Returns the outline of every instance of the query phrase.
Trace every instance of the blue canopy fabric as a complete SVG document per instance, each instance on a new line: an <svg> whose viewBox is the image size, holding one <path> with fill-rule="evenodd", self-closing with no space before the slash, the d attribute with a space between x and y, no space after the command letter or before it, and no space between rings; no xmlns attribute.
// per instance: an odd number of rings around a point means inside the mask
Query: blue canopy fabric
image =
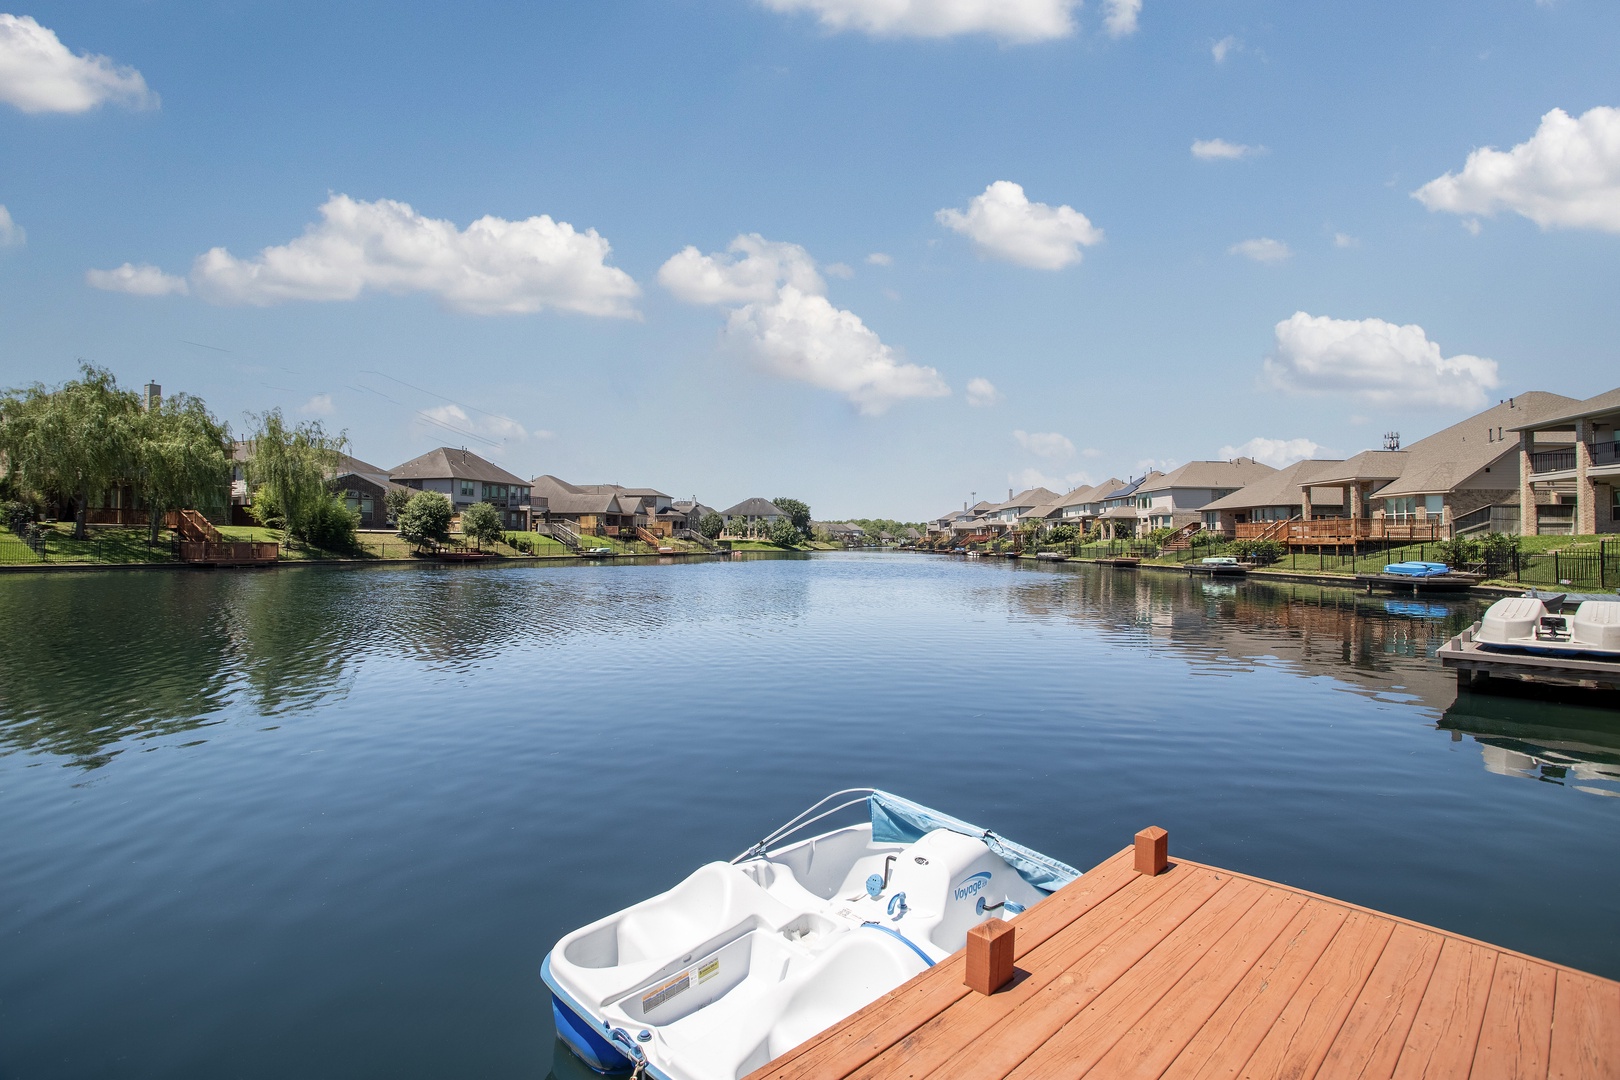
<svg viewBox="0 0 1620 1080"><path fill-rule="evenodd" d="M944 829L981 840L1021 875L1030 885L1049 893L1079 878L1082 873L1073 867L1001 837L994 833L891 793L875 789L868 799L874 841L885 843L914 843L931 830Z"/></svg>

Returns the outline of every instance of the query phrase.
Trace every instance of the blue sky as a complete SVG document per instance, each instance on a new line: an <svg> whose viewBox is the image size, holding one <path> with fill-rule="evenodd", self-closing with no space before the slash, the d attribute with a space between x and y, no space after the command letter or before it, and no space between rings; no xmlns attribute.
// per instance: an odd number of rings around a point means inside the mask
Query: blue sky
<svg viewBox="0 0 1620 1080"><path fill-rule="evenodd" d="M0 33L0 385L67 379L79 358L202 396L235 427L270 405L348 431L354 454L387 468L438 444L465 445L522 474L652 486L722 506L753 495L804 497L820 516L924 516L1037 480L1060 487L1248 448L1270 457L1350 455L1396 428L1409 441L1518 391L1541 388L1582 398L1620 384L1620 63L1620 5L1589 0L1323 4L1093 0L673 0L435 6L77 1L12 9Z"/></svg>

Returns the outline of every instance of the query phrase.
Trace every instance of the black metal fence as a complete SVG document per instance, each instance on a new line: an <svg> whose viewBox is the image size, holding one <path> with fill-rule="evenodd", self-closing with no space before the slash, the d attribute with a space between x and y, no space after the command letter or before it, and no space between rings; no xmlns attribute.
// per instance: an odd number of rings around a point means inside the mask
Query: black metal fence
<svg viewBox="0 0 1620 1080"><path fill-rule="evenodd" d="M1604 591L1620 587L1620 541L1607 541L1559 551L1531 554L1513 551L1511 562L1511 573L1515 581L1528 585L1556 589L1596 589ZM1506 573L1493 573L1492 576L1505 577Z"/></svg>

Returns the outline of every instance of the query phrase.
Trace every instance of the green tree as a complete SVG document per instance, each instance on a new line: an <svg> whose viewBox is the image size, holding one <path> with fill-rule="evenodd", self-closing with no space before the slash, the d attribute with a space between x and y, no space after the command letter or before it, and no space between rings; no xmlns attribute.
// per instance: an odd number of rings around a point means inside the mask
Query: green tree
<svg viewBox="0 0 1620 1080"><path fill-rule="evenodd" d="M226 503L231 467L227 449L229 437L226 427L211 415L200 399L179 393L139 415L136 425L134 484L150 510L149 541L156 543L164 515L168 510L191 508L205 511L222 507Z"/></svg>
<svg viewBox="0 0 1620 1080"><path fill-rule="evenodd" d="M384 496L384 503L389 523L397 523L406 506L415 493L411 489L400 487L390 487Z"/></svg>
<svg viewBox="0 0 1620 1080"><path fill-rule="evenodd" d="M805 539L805 535L794 523L791 518L784 517L779 519L771 525L767 535L770 542L783 547L795 547Z"/></svg>
<svg viewBox="0 0 1620 1080"><path fill-rule="evenodd" d="M503 523L500 514L493 505L487 502L479 502L463 510L461 516L461 529L464 537L471 539L480 551L483 544L499 542L504 534Z"/></svg>
<svg viewBox="0 0 1620 1080"><path fill-rule="evenodd" d="M454 512L449 498L440 492L432 491L421 491L415 493L397 519L399 535L419 547L429 543L442 543L448 541Z"/></svg>
<svg viewBox="0 0 1620 1080"><path fill-rule="evenodd" d="M135 467L136 419L140 414L140 401L135 393L120 389L110 371L82 363L81 376L52 391L41 384L0 395L0 448L17 487L74 504L76 538L86 536L86 518L90 497L131 476Z"/></svg>
<svg viewBox="0 0 1620 1080"><path fill-rule="evenodd" d="M705 537L712 540L720 536L724 529L724 520L718 513L711 511L703 516L698 525L698 531Z"/></svg>
<svg viewBox="0 0 1620 1080"><path fill-rule="evenodd" d="M288 428L278 408L257 417L247 469L248 482L253 494L251 513L264 525L281 529L288 537L317 546L342 549L354 547L359 520L327 486L327 478L336 470L346 439L342 434L330 436L316 420Z"/></svg>
<svg viewBox="0 0 1620 1080"><path fill-rule="evenodd" d="M1071 524L1059 524L1052 527L1047 538L1054 544L1065 544L1072 543L1078 536L1076 528Z"/></svg>
<svg viewBox="0 0 1620 1080"><path fill-rule="evenodd" d="M800 500L789 498L771 499L771 502L787 515L804 540L808 540L812 538L811 523L811 511L808 504Z"/></svg>

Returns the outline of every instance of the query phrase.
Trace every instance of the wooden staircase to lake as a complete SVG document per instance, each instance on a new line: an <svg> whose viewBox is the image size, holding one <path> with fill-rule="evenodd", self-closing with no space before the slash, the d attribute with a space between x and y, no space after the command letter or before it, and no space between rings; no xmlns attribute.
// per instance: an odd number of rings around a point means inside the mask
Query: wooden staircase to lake
<svg viewBox="0 0 1620 1080"><path fill-rule="evenodd" d="M1184 526L1168 537L1162 546L1162 550L1168 552L1175 552L1189 550L1192 546L1192 536L1202 529L1202 522L1193 522Z"/></svg>
<svg viewBox="0 0 1620 1080"><path fill-rule="evenodd" d="M279 545L275 543L227 540L204 516L195 510L187 509L179 511L177 524L179 554L182 561L189 564L216 566L259 566L275 564L279 559Z"/></svg>

